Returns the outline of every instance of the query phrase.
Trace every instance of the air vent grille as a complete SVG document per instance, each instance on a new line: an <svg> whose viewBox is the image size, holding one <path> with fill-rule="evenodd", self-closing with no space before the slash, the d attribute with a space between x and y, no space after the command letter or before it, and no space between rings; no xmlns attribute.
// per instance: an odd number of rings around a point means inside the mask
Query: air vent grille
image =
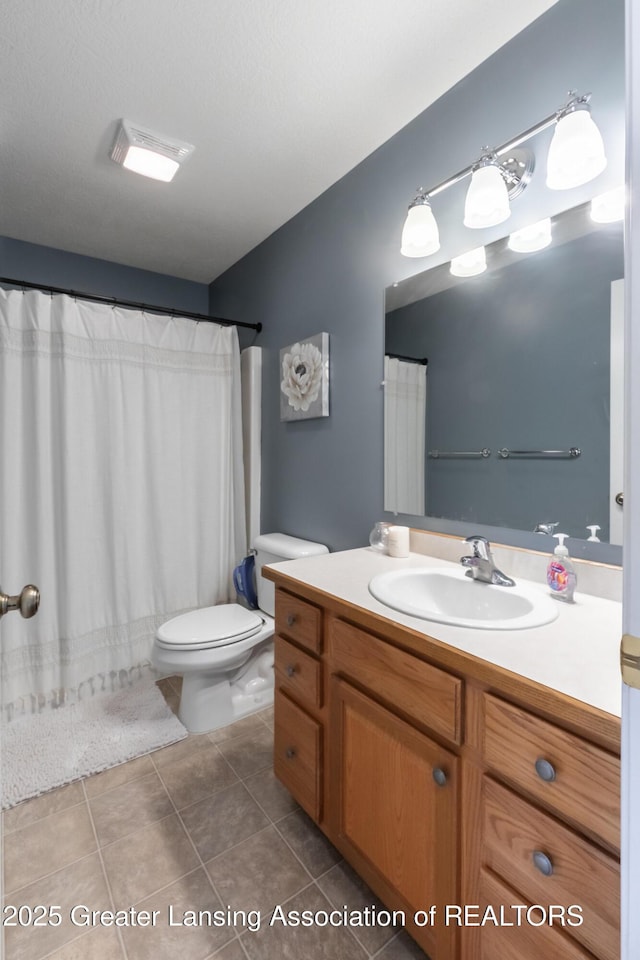
<svg viewBox="0 0 640 960"><path fill-rule="evenodd" d="M188 158L195 149L193 145L173 138L169 138L150 130L131 123L126 120L121 120L111 152L111 157L115 162L122 164L126 156L129 146L137 146L165 156L181 164Z"/></svg>

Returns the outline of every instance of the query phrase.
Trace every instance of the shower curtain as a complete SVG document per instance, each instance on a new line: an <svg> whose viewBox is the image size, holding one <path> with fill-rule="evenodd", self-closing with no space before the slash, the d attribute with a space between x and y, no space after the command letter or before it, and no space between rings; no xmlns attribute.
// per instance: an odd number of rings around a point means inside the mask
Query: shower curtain
<svg viewBox="0 0 640 960"><path fill-rule="evenodd" d="M426 397L426 366L385 356L384 365L384 509L388 512L425 515Z"/></svg>
<svg viewBox="0 0 640 960"><path fill-rule="evenodd" d="M242 457L239 355L236 328L170 318L34 291L0 290L0 582L6 592L17 593L26 582L41 588L41 609L31 621L14 614L2 619L0 659L3 717L52 706L105 689L148 666L157 625L182 611L233 599L232 569L246 550Z"/></svg>

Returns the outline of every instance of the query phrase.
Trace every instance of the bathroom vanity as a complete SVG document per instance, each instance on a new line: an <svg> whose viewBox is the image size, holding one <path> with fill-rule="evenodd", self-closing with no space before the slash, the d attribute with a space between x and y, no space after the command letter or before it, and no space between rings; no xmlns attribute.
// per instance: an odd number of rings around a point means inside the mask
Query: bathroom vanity
<svg viewBox="0 0 640 960"><path fill-rule="evenodd" d="M276 674L274 763L276 775L388 908L404 911L407 929L432 960L539 960L540 956L576 960L616 960L619 956L619 791L620 683L618 668L620 605L612 600L578 593L576 605L563 605L555 622L534 629L493 631L463 629L396 613L374 599L366 587L373 576L399 565L443 564L441 559L412 554L408 560L394 560L368 548L275 565L263 573L276 584ZM512 570L520 562L513 551Z"/></svg>

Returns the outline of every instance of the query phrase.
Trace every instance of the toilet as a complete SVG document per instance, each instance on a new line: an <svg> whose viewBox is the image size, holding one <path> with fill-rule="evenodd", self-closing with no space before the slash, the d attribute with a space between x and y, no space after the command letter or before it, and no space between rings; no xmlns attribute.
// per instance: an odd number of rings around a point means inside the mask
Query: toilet
<svg viewBox="0 0 640 960"><path fill-rule="evenodd" d="M222 604L194 610L165 622L159 629L155 638L152 658L155 668L165 675L183 675L183 682L178 717L190 733L205 733L229 724L271 704L274 690L273 649L275 591L273 583L262 577L262 566L266 564L328 553L327 546L278 533L258 535L254 541L256 581L259 610L251 610L237 603Z"/></svg>

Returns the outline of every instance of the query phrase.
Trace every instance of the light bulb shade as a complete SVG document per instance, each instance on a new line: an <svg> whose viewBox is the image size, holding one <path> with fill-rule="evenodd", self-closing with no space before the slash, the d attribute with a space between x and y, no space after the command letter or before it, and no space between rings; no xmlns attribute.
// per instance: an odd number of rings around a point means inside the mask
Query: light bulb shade
<svg viewBox="0 0 640 960"><path fill-rule="evenodd" d="M509 238L508 247L515 252L534 252L542 249L548 246L551 242L551 223L550 218L547 218L512 233Z"/></svg>
<svg viewBox="0 0 640 960"><path fill-rule="evenodd" d="M401 254L407 257L425 257L437 252L440 246L438 226L430 206L427 200L417 202L410 206L402 233L401 248Z"/></svg>
<svg viewBox="0 0 640 960"><path fill-rule="evenodd" d="M622 220L624 219L626 200L626 190L624 185L606 193L593 198L591 202L590 213L591 219L599 223L610 223Z"/></svg>
<svg viewBox="0 0 640 960"><path fill-rule="evenodd" d="M147 177L165 182L170 182L179 168L179 163L172 159L150 150L136 146L130 146L122 164L125 168Z"/></svg>
<svg viewBox="0 0 640 960"><path fill-rule="evenodd" d="M464 225L471 228L483 228L492 226L503 222L510 216L509 198L507 186L497 166L491 163L480 167L474 171L466 196L464 218Z"/></svg>
<svg viewBox="0 0 640 960"><path fill-rule="evenodd" d="M452 275L460 277L469 277L479 275L487 269L485 249L483 245L453 259L450 265L450 271Z"/></svg>
<svg viewBox="0 0 640 960"><path fill-rule="evenodd" d="M557 122L547 158L547 171L546 186L551 189L568 189L579 186L592 180L605 169L607 162L602 137L588 109L580 109L562 116Z"/></svg>

